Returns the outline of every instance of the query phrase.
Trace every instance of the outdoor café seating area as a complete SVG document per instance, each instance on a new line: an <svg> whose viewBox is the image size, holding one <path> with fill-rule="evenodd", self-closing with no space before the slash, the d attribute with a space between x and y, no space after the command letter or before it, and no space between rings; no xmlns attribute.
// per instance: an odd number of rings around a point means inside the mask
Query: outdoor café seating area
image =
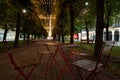
<svg viewBox="0 0 120 80"><path fill-rule="evenodd" d="M88 56L87 58L80 54L80 52L75 52L75 50L73 55L72 47L77 49L81 48L80 46L71 44L63 44L53 41L43 41L35 40L26 45L13 49L11 49L7 43L5 43L7 51L3 54L0 55L0 61L1 59L0 66L1 66L0 71L0 80L116 80L116 79L105 72L104 68L109 60L111 51L113 46L114 46L114 42L103 42L103 46L101 49L100 57L98 58L96 62L95 61L88 60ZM104 63L101 63L102 58L101 58L104 51L109 50L108 55L105 60ZM94 58L90 56L89 59L92 58L92 59ZM108 43L109 44L111 45L108 46ZM106 46L107 45L107 48Z"/></svg>

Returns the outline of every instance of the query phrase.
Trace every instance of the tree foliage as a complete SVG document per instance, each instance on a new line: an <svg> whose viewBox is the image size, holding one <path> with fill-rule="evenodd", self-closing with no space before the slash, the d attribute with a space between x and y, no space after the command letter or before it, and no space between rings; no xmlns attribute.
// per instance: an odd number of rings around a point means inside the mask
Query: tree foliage
<svg viewBox="0 0 120 80"><path fill-rule="evenodd" d="M69 29L70 35L70 43L74 43L73 39L74 31L74 19L79 16L79 14L82 10L84 6L84 4L83 4L85 0L80 0L82 1L76 0L64 0L60 1L60 7L59 5L60 9L65 9L66 7L69 11L70 12L66 14L69 15L69 20L70 18L69 22L70 20L70 25L68 25L68 26L70 30ZM63 22L62 24L64 24ZM68 29L68 28L67 27L67 29Z"/></svg>
<svg viewBox="0 0 120 80"><path fill-rule="evenodd" d="M113 19L111 18L119 14L120 12L120 7L119 6L120 2L116 0L114 1L109 0L105 0L105 13L104 14L105 18L104 22L106 30L106 40L109 40L109 27L112 25L113 21L112 22ZM113 3L114 3L114 4L113 5Z"/></svg>
<svg viewBox="0 0 120 80"><path fill-rule="evenodd" d="M39 16L35 6L30 0L0 0L0 11L1 9L0 16L0 27L2 26L6 31L10 29L11 28L12 30L16 30L16 36L17 34L15 42L17 44L19 40L19 34L21 33L25 34L24 33L28 35L28 34L31 35L31 34L34 35L39 36L43 35L45 37L47 36L47 32L46 31L41 24L41 22L38 16ZM26 11L26 13L23 13L22 10L25 9ZM5 25L5 29L4 27ZM7 32L6 33L7 35Z"/></svg>

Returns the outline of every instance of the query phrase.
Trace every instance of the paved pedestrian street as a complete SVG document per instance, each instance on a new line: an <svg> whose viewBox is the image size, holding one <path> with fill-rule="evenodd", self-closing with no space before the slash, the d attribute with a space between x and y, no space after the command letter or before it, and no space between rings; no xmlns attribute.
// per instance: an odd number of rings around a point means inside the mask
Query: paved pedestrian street
<svg viewBox="0 0 120 80"><path fill-rule="evenodd" d="M33 43L30 43L28 46L27 44L19 47L17 48L11 49L11 52L13 56L15 61L20 60L32 60L36 61L40 59L41 61L39 65L37 66L33 72L30 77L30 80L58 80L60 73L61 75L60 70L58 66L54 61L52 62L47 66L47 63L49 59L49 54L45 52L47 51L47 50L43 44L44 43L48 42L46 41L37 41ZM0 53L0 80L15 80L16 77L18 73L14 68L9 59L7 53L7 51L3 53ZM100 80L119 80L117 79L111 75L106 72L102 72L101 74L100 72L100 76L98 76ZM63 75L61 80L74 80L69 72L69 70L65 67ZM57 54L55 60L56 58L57 62L61 65L60 66L64 68L64 64L65 64L61 56L62 55ZM26 68L24 72L27 74L29 70L32 67L27 67L29 68ZM47 74L45 74L46 69L46 65L49 69ZM21 75L20 78L17 80L25 80ZM80 76L76 75L76 78ZM38 54L39 53L41 54Z"/></svg>

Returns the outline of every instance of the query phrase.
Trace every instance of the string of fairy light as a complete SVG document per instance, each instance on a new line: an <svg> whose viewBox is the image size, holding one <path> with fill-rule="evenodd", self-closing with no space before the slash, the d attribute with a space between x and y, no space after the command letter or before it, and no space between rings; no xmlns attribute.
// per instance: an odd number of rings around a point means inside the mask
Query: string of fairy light
<svg viewBox="0 0 120 80"><path fill-rule="evenodd" d="M40 8L44 11L44 13L49 20L48 25L48 30L47 28L48 34L48 39L50 39L52 34L52 26L53 28L52 23L52 16L54 9L54 5L56 0L39 0L40 4Z"/></svg>
<svg viewBox="0 0 120 80"><path fill-rule="evenodd" d="M55 0L39 0L39 1L41 5L40 7L45 11L47 15L53 14L52 13L53 9L53 5Z"/></svg>

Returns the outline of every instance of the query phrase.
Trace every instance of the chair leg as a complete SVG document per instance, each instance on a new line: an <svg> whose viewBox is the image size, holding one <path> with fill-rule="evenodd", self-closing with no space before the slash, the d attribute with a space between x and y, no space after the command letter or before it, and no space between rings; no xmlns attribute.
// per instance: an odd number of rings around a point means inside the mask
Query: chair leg
<svg viewBox="0 0 120 80"><path fill-rule="evenodd" d="M24 80L29 80L29 78L32 73L37 66L38 65L34 65L27 76L22 72L26 69L24 67L22 70L19 68L17 69L19 73L16 78L16 80L18 80L18 79L20 76L21 75L26 79Z"/></svg>
<svg viewBox="0 0 120 80"><path fill-rule="evenodd" d="M19 73L16 78L15 80L18 80L19 76L20 78L20 73ZM25 68L24 67L21 71L23 72Z"/></svg>
<svg viewBox="0 0 120 80"><path fill-rule="evenodd" d="M19 68L17 68L17 71L26 79L24 80L29 80L29 78L22 72L24 71ZM25 69L25 68L24 67L24 69Z"/></svg>
<svg viewBox="0 0 120 80"><path fill-rule="evenodd" d="M81 72L79 68L77 66L76 68L77 70L79 75L80 75L81 80L84 80Z"/></svg>
<svg viewBox="0 0 120 80"><path fill-rule="evenodd" d="M97 75L99 72L95 73L94 73L90 80L93 80L95 78L98 80L99 80L97 77Z"/></svg>
<svg viewBox="0 0 120 80"><path fill-rule="evenodd" d="M28 78L34 70L37 66L38 65L34 65L33 68L32 68L27 76Z"/></svg>
<svg viewBox="0 0 120 80"><path fill-rule="evenodd" d="M94 74L95 74L93 70L87 77L85 80L92 80L94 78Z"/></svg>
<svg viewBox="0 0 120 80"><path fill-rule="evenodd" d="M98 80L99 80L97 76L95 78Z"/></svg>
<svg viewBox="0 0 120 80"><path fill-rule="evenodd" d="M49 59L51 59L51 57L50 57L47 62L46 65L45 71L43 72L45 76L48 74L48 71L50 67L50 61L53 61Z"/></svg>

